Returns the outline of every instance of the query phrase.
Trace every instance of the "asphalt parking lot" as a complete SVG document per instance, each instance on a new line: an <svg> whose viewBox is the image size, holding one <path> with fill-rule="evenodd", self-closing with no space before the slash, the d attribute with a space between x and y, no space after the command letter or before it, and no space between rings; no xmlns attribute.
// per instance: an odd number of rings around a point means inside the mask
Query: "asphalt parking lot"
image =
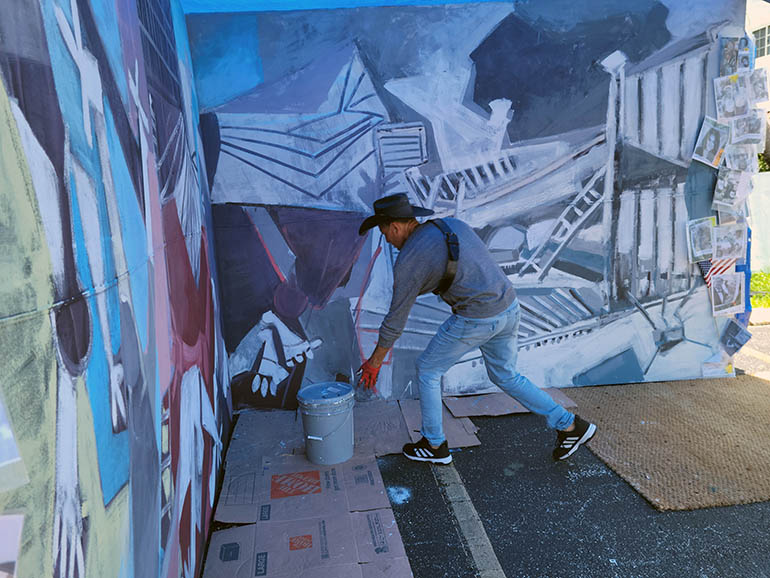
<svg viewBox="0 0 770 578"><path fill-rule="evenodd" d="M554 436L537 416L528 414L474 419L482 445L454 451L452 466L434 466L411 462L395 454L378 459L415 578L502 577L652 577L770 578L770 502L678 512L658 512L628 484L586 448L582 448L566 463L554 463L550 457ZM751 326L753 338L734 359L737 371L768 377L768 404L770 400L770 326ZM455 468L451 476L439 468Z"/></svg>

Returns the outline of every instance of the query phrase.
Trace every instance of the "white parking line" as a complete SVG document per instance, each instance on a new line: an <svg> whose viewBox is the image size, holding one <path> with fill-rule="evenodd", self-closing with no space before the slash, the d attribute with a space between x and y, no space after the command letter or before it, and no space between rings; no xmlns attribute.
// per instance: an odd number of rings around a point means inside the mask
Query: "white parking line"
<svg viewBox="0 0 770 578"><path fill-rule="evenodd" d="M471 553L480 577L485 578L506 578L497 558L478 514L454 465L432 465L432 471L440 489L451 507L456 520Z"/></svg>
<svg viewBox="0 0 770 578"><path fill-rule="evenodd" d="M752 348L748 346L743 346L740 353L744 353L767 363L770 363L770 356L764 353Z"/></svg>

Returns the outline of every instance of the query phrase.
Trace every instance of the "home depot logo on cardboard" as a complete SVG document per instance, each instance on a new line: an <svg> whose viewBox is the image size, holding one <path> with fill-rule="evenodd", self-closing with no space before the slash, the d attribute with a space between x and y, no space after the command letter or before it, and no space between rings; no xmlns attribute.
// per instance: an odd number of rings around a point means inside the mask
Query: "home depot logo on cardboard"
<svg viewBox="0 0 770 578"><path fill-rule="evenodd" d="M313 543L312 534L295 536L289 538L289 550L293 551L305 549L312 548Z"/></svg>
<svg viewBox="0 0 770 578"><path fill-rule="evenodd" d="M315 470L314 471L300 472L273 475L271 479L271 499L282 498L303 495L321 493L321 483L319 471Z"/></svg>

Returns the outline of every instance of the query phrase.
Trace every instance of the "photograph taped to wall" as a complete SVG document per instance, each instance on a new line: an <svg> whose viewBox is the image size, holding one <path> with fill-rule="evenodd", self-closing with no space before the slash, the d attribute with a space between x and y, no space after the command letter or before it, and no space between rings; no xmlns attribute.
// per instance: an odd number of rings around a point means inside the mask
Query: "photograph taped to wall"
<svg viewBox="0 0 770 578"><path fill-rule="evenodd" d="M733 212L729 211L718 210L717 213L717 221L720 226L733 224L740 223L745 223L745 217L737 211Z"/></svg>
<svg viewBox="0 0 770 578"><path fill-rule="evenodd" d="M745 281L744 272L716 275L711 278L711 285L710 289L712 304L712 308L714 316L727 316L743 312L745 308L744 296L744 287Z"/></svg>
<svg viewBox="0 0 770 578"><path fill-rule="evenodd" d="M724 158L725 166L730 169L739 171L748 172L753 174L759 171L757 147L753 144L730 144L725 147Z"/></svg>
<svg viewBox="0 0 770 578"><path fill-rule="evenodd" d="M748 329L734 319L730 319L723 331L720 340L724 350L728 355L732 356L738 351L752 338L752 334L748 330Z"/></svg>
<svg viewBox="0 0 770 578"><path fill-rule="evenodd" d="M745 73L719 77L714 79L714 89L717 113L717 117L720 121L736 119L748 115L750 111L749 102L749 75Z"/></svg>
<svg viewBox="0 0 770 578"><path fill-rule="evenodd" d="M728 355L732 356L738 351L751 339L752 335L745 327L732 318L725 327L720 338L720 342L723 348Z"/></svg>
<svg viewBox="0 0 770 578"><path fill-rule="evenodd" d="M706 164L715 168L719 166L723 155L724 149L729 139L729 126L710 117L705 117L700 131L692 157L693 159Z"/></svg>
<svg viewBox="0 0 770 578"><path fill-rule="evenodd" d="M751 101L753 105L770 100L770 92L768 88L768 83L767 70L764 68L758 68L750 72L750 89Z"/></svg>
<svg viewBox="0 0 770 578"><path fill-rule="evenodd" d="M748 195L750 191L751 174L722 167L720 167L712 201L712 210L718 210L723 209L736 210L738 206Z"/></svg>
<svg viewBox="0 0 770 578"><path fill-rule="evenodd" d="M712 228L712 235L713 259L742 259L746 256L747 233L747 229L746 225L737 224L733 225L722 225Z"/></svg>
<svg viewBox="0 0 770 578"><path fill-rule="evenodd" d="M766 132L766 121L764 111L753 109L747 116L730 121L730 144L763 144Z"/></svg>
<svg viewBox="0 0 770 578"><path fill-rule="evenodd" d="M738 41L738 56L745 55L750 55L752 51L753 46L752 41L753 35L745 34L741 37L740 37Z"/></svg>
<svg viewBox="0 0 770 578"><path fill-rule="evenodd" d="M720 63L719 72L720 76L726 76L735 74L738 69L739 41L744 40L737 37L721 37Z"/></svg>
<svg viewBox="0 0 770 578"><path fill-rule="evenodd" d="M687 228L689 258L691 263L710 259L712 255L712 236L711 232L712 228L716 226L716 221L715 217L707 217L688 221Z"/></svg>
<svg viewBox="0 0 770 578"><path fill-rule="evenodd" d="M739 53L738 58L738 64L737 71L738 73L745 72L750 72L751 66L751 62L749 53Z"/></svg>

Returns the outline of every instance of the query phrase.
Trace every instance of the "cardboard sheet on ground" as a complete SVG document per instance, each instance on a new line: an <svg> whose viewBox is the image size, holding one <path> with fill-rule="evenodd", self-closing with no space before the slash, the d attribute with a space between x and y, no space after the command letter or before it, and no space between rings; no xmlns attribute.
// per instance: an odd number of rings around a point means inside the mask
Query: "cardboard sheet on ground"
<svg viewBox="0 0 770 578"><path fill-rule="evenodd" d="M356 457L371 455L378 456L401 453L403 445L411 441L401 409L397 401L374 400L376 401L356 402L354 409L354 451Z"/></svg>
<svg viewBox="0 0 770 578"><path fill-rule="evenodd" d="M264 521L214 533L210 541L204 578L235 578L258 576L281 578L347 578L352 577L381 578L411 578L412 574L392 510L386 508L361 512L347 513L341 516L317 517L284 522Z"/></svg>
<svg viewBox="0 0 770 578"><path fill-rule="evenodd" d="M466 447L481 445L475 433L479 430L468 417L457 418L452 415L445 406L442 406L444 432L448 442L449 448ZM421 430L421 414L419 400L400 400L399 403L412 441L416 442L422 437Z"/></svg>
<svg viewBox="0 0 770 578"><path fill-rule="evenodd" d="M363 578L410 578L413 576L408 559L406 557L402 558L391 558L381 561L377 564L369 564L361 565Z"/></svg>
<svg viewBox="0 0 770 578"><path fill-rule="evenodd" d="M520 403L510 396L502 392L470 396L448 396L443 398L444 403L454 417L458 418L474 416L497 416L518 413L526 413L530 411ZM557 403L566 408L577 407L574 402L557 388L545 388L544 391L550 395Z"/></svg>
<svg viewBox="0 0 770 578"><path fill-rule="evenodd" d="M226 457L227 467L233 474L235 470L249 469L255 464L259 467L263 456L275 456L295 453L299 450L304 451L304 435L300 412L281 410L248 410L239 413L237 422L234 428Z"/></svg>
<svg viewBox="0 0 770 578"><path fill-rule="evenodd" d="M215 515L217 521L229 523L250 523L258 521L281 521L323 516L343 515L351 511L389 507L389 500L374 456L350 460L342 464L321 466L310 463L303 455L264 457L260 465L253 465L250 469L240 468L233 474L227 469Z"/></svg>
<svg viewBox="0 0 770 578"><path fill-rule="evenodd" d="M410 578L412 573L394 515L390 508L363 512L352 513L353 530L355 534L359 557L362 566L364 577Z"/></svg>
<svg viewBox="0 0 770 578"><path fill-rule="evenodd" d="M203 578L243 578L257 576L277 578L361 578L362 574L358 562L358 553L352 528L352 521L350 515L310 518L301 520L255 524L215 532L211 537Z"/></svg>

